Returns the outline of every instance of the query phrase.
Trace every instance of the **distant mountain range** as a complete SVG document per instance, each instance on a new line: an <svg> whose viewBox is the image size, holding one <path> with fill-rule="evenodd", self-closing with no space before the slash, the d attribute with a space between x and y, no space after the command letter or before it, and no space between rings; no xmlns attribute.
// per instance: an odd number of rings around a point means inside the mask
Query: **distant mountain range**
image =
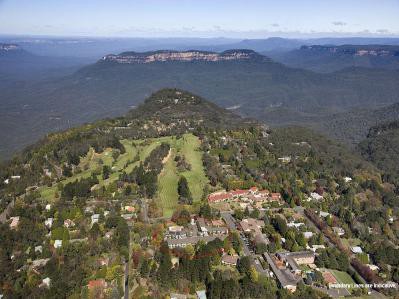
<svg viewBox="0 0 399 299"><path fill-rule="evenodd" d="M341 46L331 45L324 46L320 45L312 45L310 46L303 46L299 49L297 49L287 52L269 53L273 59L291 67L301 68L319 72L334 72L345 68L352 67L385 68L383 69L399 69L399 46L383 45L345 45Z"/></svg>
<svg viewBox="0 0 399 299"><path fill-rule="evenodd" d="M71 37L67 38L24 36L0 36L0 42L18 44L26 50L34 54L42 56L79 57L89 59L95 59L111 53L118 53L128 51L143 52L164 49L183 51L194 49L220 52L231 49L250 49L259 52L276 52L287 51L298 49L304 45L343 45L347 44L358 45L376 44L385 45L399 45L399 38L366 38L358 37L336 38L307 38L299 39L275 37L260 39L246 39L242 40L238 39L220 38L91 38Z"/></svg>
<svg viewBox="0 0 399 299"><path fill-rule="evenodd" d="M35 55L16 44L0 43L0 76L1 80L12 79L19 81L23 80L36 81L43 78L52 78L55 76L62 76L77 70L80 67L90 62L86 59L74 57L51 57Z"/></svg>
<svg viewBox="0 0 399 299"><path fill-rule="evenodd" d="M368 110L378 109L399 102L399 71L378 69L351 68L330 74L320 74L300 69L294 69L272 61L267 57L253 51L232 49L222 53L195 50L187 51L160 51L147 53L124 53L107 55L96 63L89 65L70 75L34 83L16 85L12 82L2 87L0 115L0 138L7 141L1 144L0 155L7 156L15 150L34 141L40 136L50 131L58 130L100 118L120 115L156 90L167 87L189 90L206 98L213 98L216 104L234 110L242 115L256 118L270 125L314 124L322 130L326 122L339 114L359 109ZM341 126L337 126L337 130L346 130Z"/></svg>

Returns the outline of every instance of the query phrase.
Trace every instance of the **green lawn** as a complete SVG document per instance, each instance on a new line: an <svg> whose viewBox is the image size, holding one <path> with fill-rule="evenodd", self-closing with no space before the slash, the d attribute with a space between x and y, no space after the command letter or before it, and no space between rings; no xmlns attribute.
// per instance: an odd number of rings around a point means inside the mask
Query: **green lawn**
<svg viewBox="0 0 399 299"><path fill-rule="evenodd" d="M171 216L178 204L178 197L177 188L179 177L182 175L186 177L195 204L202 200L204 186L209 183L203 168L202 159L202 154L200 150L200 142L197 136L190 134L184 134L182 138L178 139L174 137L165 137L161 139L162 142L166 142L170 144L172 151L172 155L165 164L162 172L159 177L158 184L158 192L160 200L160 204L162 208L164 216ZM191 170L179 173L176 167L176 163L174 159L178 155L184 156L186 160L191 166Z"/></svg>
<svg viewBox="0 0 399 299"><path fill-rule="evenodd" d="M113 149L107 149L101 153L97 153L92 149L89 150L86 156L81 158L79 166L82 171L69 178L60 181L64 184L71 182L77 179L86 178L92 175L93 171L102 171L103 164L112 167L112 172L109 178L105 180L102 179L102 174L98 175L99 182L99 186L105 186L117 180L120 174L124 171L129 174L140 162L145 160L152 151L163 142L170 144L171 148L171 155L164 165L164 168L158 179L158 196L160 200L160 206L165 216L171 216L178 204L177 184L180 176L182 175L186 177L193 197L194 203L198 205L203 196L204 186L209 183L203 168L202 159L202 154L200 150L200 140L195 136L191 134L186 134L178 139L171 136L152 139L140 140L120 140L125 148L126 152L118 156L116 160L112 157ZM43 199L50 202L54 199L57 188L55 184L50 187L43 187L39 190ZM176 167L176 163L174 159L176 155L184 156L186 160L191 166L191 170L179 173ZM137 154L141 160L133 162Z"/></svg>
<svg viewBox="0 0 399 299"><path fill-rule="evenodd" d="M256 159L252 160L245 160L244 162L247 167L251 169L257 169L259 168L261 164L261 160L259 159Z"/></svg>
<svg viewBox="0 0 399 299"><path fill-rule="evenodd" d="M203 195L203 191L206 184L208 184L208 179L205 174L202 161L202 153L200 150L200 140L195 136L191 134L185 134L183 137L183 142L181 150L181 154L185 156L186 161L191 165L191 170L182 173L186 178L188 182L190 190L192 194L194 202L197 202L201 200Z"/></svg>
<svg viewBox="0 0 399 299"><path fill-rule="evenodd" d="M140 162L140 161L130 164L125 168L126 163L133 160L138 152L141 161L145 159L153 149L162 142L158 140L149 140L149 142L145 143L141 140L121 140L121 143L124 145L126 152L118 156L116 160L112 157L113 150L109 148L100 153L95 153L93 148L90 149L85 157L82 157L79 166L82 171L69 178L67 178L61 181L64 185L77 179L90 177L94 171L102 171L103 165L107 165L113 168L113 170L109 178L103 181L102 175L98 175L99 183L100 186L107 185L117 180L120 174L124 171L130 173ZM40 188L41 197L47 201L51 201L54 199L57 188L55 184L54 186ZM134 142L136 146L132 146Z"/></svg>
<svg viewBox="0 0 399 299"><path fill-rule="evenodd" d="M77 179L86 178L91 176L93 172L97 170L101 170L102 166L99 162L102 160L104 165L112 166L113 159L112 156L112 149L106 149L102 154L95 153L93 149L90 149L85 157L82 157L79 166L82 171L72 176L61 181L64 185ZM50 187L46 186L39 189L42 198L47 201L51 201L54 199L57 188L56 184L54 184ZM101 176L98 176L99 180L102 181Z"/></svg>
<svg viewBox="0 0 399 299"><path fill-rule="evenodd" d="M361 245L361 241L362 240L353 238L347 239L343 238L342 240L341 238L341 242L348 248L355 246L357 246Z"/></svg>
<svg viewBox="0 0 399 299"><path fill-rule="evenodd" d="M171 217L178 203L178 197L177 186L179 178L176 167L176 162L174 161L175 153L176 149L172 149L172 154L166 162L162 171L158 179L158 192L160 200L160 204L163 212L163 216Z"/></svg>
<svg viewBox="0 0 399 299"><path fill-rule="evenodd" d="M351 276L346 272L336 270L328 269L336 278L338 282L338 283L349 284L355 284L355 283Z"/></svg>

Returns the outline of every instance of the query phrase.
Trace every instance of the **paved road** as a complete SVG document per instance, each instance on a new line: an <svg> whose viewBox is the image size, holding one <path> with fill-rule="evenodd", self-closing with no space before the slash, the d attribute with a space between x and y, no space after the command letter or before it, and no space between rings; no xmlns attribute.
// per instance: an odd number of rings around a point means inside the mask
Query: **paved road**
<svg viewBox="0 0 399 299"><path fill-rule="evenodd" d="M149 222L148 213L148 206L147 201L143 199L142 202L142 209L143 221L144 223L148 223Z"/></svg>
<svg viewBox="0 0 399 299"><path fill-rule="evenodd" d="M129 232L128 255L128 259L125 263L124 280L124 299L129 299L129 274L130 256L131 251L130 244L130 232L131 226L129 226Z"/></svg>
<svg viewBox="0 0 399 299"><path fill-rule="evenodd" d="M129 299L129 263L127 263L129 262L125 263L125 271L124 275L125 279L124 288L124 299Z"/></svg>
<svg viewBox="0 0 399 299"><path fill-rule="evenodd" d="M249 256L251 259L251 261L257 271L260 273L268 276L268 271L264 269L258 259L258 256L252 253L250 249L247 245L248 240L240 234L241 241L242 243L243 251L243 255L245 256ZM238 230L237 226L233 217L230 212L222 212L221 215L224 220L231 231L232 230Z"/></svg>

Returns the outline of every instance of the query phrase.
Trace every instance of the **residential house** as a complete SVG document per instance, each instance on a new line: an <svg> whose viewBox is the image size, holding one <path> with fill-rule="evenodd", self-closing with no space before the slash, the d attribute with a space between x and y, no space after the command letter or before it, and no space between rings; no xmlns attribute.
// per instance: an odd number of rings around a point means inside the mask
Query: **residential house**
<svg viewBox="0 0 399 299"><path fill-rule="evenodd" d="M74 227L75 225L75 224L71 219L68 219L64 220L64 227L69 228Z"/></svg>
<svg viewBox="0 0 399 299"><path fill-rule="evenodd" d="M120 216L126 220L130 220L134 218L135 216L135 214L131 213L127 214L123 214Z"/></svg>
<svg viewBox="0 0 399 299"><path fill-rule="evenodd" d="M54 248L56 248L57 249L62 247L62 240L55 240L54 243Z"/></svg>
<svg viewBox="0 0 399 299"><path fill-rule="evenodd" d="M224 240L226 237L226 235L222 235L220 236L194 236L181 239L167 239L166 241L168 245L169 248L183 248L189 245L195 246L200 240L205 242L206 243L207 243L216 239L217 238Z"/></svg>
<svg viewBox="0 0 399 299"><path fill-rule="evenodd" d="M16 217L10 217L11 222L9 226L10 226L10 229L16 229L18 226L20 219L20 217L18 216L14 216Z"/></svg>
<svg viewBox="0 0 399 299"><path fill-rule="evenodd" d="M169 226L167 231L164 236L164 238L167 242L170 248L181 247L185 247L189 245L195 245L199 240L203 240L206 243L215 239L215 238L224 239L228 233L228 229L222 220L217 220L209 221L199 216L195 222L193 218L190 224L185 227L176 225Z"/></svg>
<svg viewBox="0 0 399 299"><path fill-rule="evenodd" d="M344 177L344 181L347 183L348 183L352 181L352 178L348 177Z"/></svg>
<svg viewBox="0 0 399 299"><path fill-rule="evenodd" d="M224 191L220 191L213 193L208 196L208 202L213 203L227 201L237 201L251 203L257 202L259 201L264 202L270 200L281 200L281 193L274 193L270 194L269 190L260 190L256 187L252 187L249 189L239 189L228 192Z"/></svg>
<svg viewBox="0 0 399 299"><path fill-rule="evenodd" d="M239 258L238 256L233 256L225 254L225 255L222 256L222 264L230 266L234 266L234 268L237 264L237 262Z"/></svg>
<svg viewBox="0 0 399 299"><path fill-rule="evenodd" d="M352 248L351 246L351 251L356 254L360 254L364 252L363 251L361 247L357 246L353 246Z"/></svg>
<svg viewBox="0 0 399 299"><path fill-rule="evenodd" d="M298 267L301 265L305 265L314 264L315 258L315 253L311 251L302 251L298 252L280 252L276 254L277 258L281 261L285 263L286 267L287 267L295 274L299 274L303 271Z"/></svg>
<svg viewBox="0 0 399 299"><path fill-rule="evenodd" d="M313 192L310 194L310 198L309 196L308 201L311 200L319 201L323 199L323 196L317 193L317 192Z"/></svg>
<svg viewBox="0 0 399 299"><path fill-rule="evenodd" d="M48 277L47 277L43 279L41 284L40 287L43 287L50 288L51 279Z"/></svg>
<svg viewBox="0 0 399 299"><path fill-rule="evenodd" d="M130 213L136 212L135 211L135 207L133 206L126 205L128 206L124 206L124 210Z"/></svg>
<svg viewBox="0 0 399 299"><path fill-rule="evenodd" d="M379 271L380 269L377 265L367 264L367 266L368 266L370 270L375 271Z"/></svg>
<svg viewBox="0 0 399 299"><path fill-rule="evenodd" d="M313 234L313 232L309 231L303 233L305 238L305 239L309 239L312 238Z"/></svg>
<svg viewBox="0 0 399 299"><path fill-rule="evenodd" d="M294 227L297 229L300 228L300 227L305 225L304 223L298 222L299 223L295 222L291 221L292 222L287 223L287 226L291 228Z"/></svg>
<svg viewBox="0 0 399 299"><path fill-rule="evenodd" d="M170 299L187 299L187 295L183 294L173 293L170 294Z"/></svg>
<svg viewBox="0 0 399 299"><path fill-rule="evenodd" d="M310 249L311 250L314 252L315 252L319 249L325 249L325 245L312 245Z"/></svg>
<svg viewBox="0 0 399 299"><path fill-rule="evenodd" d="M200 291L196 291L197 299L207 299L206 292L206 290L198 290Z"/></svg>
<svg viewBox="0 0 399 299"><path fill-rule="evenodd" d="M343 236L345 234L345 230L343 228L339 227L334 227L332 228L335 233L339 236Z"/></svg>
<svg viewBox="0 0 399 299"><path fill-rule="evenodd" d="M165 234L165 238L172 239L182 239L187 237L187 233L183 226L174 225L169 227L167 233Z"/></svg>
<svg viewBox="0 0 399 299"><path fill-rule="evenodd" d="M31 268L34 269L38 269L43 267L51 260L48 258L44 259L37 259L32 261L32 263Z"/></svg>
<svg viewBox="0 0 399 299"><path fill-rule="evenodd" d="M101 266L107 266L109 265L109 261L110 261L109 257L102 257L104 258L99 258L98 260L98 264Z"/></svg>
<svg viewBox="0 0 399 299"><path fill-rule="evenodd" d="M273 201L277 201L281 200L281 194L279 193L271 193L270 199Z"/></svg>
<svg viewBox="0 0 399 299"><path fill-rule="evenodd" d="M256 219L252 218L247 218L240 221L240 226L242 231L246 233L252 233L256 234L261 233L261 230L264 225L264 222L261 220Z"/></svg>
<svg viewBox="0 0 399 299"><path fill-rule="evenodd" d="M88 284L88 289L90 290L99 289L103 289L107 288L107 281L106 283L105 279L97 279L95 280L90 280Z"/></svg>
<svg viewBox="0 0 399 299"><path fill-rule="evenodd" d="M45 220L45 226L50 229L52 226L53 222L53 218L47 218L47 220Z"/></svg>
<svg viewBox="0 0 399 299"><path fill-rule="evenodd" d="M91 224L93 225L94 223L98 223L99 221L100 215L98 214L93 214L91 217Z"/></svg>
<svg viewBox="0 0 399 299"><path fill-rule="evenodd" d="M285 157L281 157L277 159L283 163L289 163L291 161L291 157L289 156L283 156Z"/></svg>
<svg viewBox="0 0 399 299"><path fill-rule="evenodd" d="M320 217L325 218L329 216L330 214L330 213L322 211L320 211L319 214Z"/></svg>
<svg viewBox="0 0 399 299"><path fill-rule="evenodd" d="M268 253L264 253L263 256L268 263L282 288L286 289L291 292L295 292L297 283L299 282L301 278L293 274L290 270L286 268L285 263L280 260L275 256L271 257Z"/></svg>

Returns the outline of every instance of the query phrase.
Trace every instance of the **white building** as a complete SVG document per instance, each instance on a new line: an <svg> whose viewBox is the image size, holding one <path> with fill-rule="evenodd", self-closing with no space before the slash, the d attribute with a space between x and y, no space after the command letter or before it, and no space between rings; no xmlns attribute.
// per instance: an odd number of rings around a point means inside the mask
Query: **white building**
<svg viewBox="0 0 399 299"><path fill-rule="evenodd" d="M360 254L364 252L363 251L362 248L358 246L353 246L355 247L351 247L351 251L356 254Z"/></svg>
<svg viewBox="0 0 399 299"><path fill-rule="evenodd" d="M51 279L48 277L47 277L43 279L42 282L42 286L48 288L50 287Z"/></svg>
<svg viewBox="0 0 399 299"><path fill-rule="evenodd" d="M291 222L287 223L287 226L291 228L292 227L294 227L298 229L300 227L306 225L303 223L302 223Z"/></svg>
<svg viewBox="0 0 399 299"><path fill-rule="evenodd" d="M323 196L322 196L315 192L312 192L310 195L310 200L314 200L318 201L323 199Z"/></svg>
<svg viewBox="0 0 399 299"><path fill-rule="evenodd" d="M339 227L333 227L333 231L339 236L343 236L345 234L345 230L343 228Z"/></svg>
<svg viewBox="0 0 399 299"><path fill-rule="evenodd" d="M352 181L352 178L348 177L344 177L344 181L347 183L348 183Z"/></svg>
<svg viewBox="0 0 399 299"><path fill-rule="evenodd" d="M304 236L306 239L310 239L313 235L313 232L309 231L305 232L304 231Z"/></svg>
<svg viewBox="0 0 399 299"><path fill-rule="evenodd" d="M45 226L49 228L51 228L53 223L53 218L47 218L49 219L45 220Z"/></svg>
<svg viewBox="0 0 399 299"><path fill-rule="evenodd" d="M18 226L20 219L20 217L18 216L14 217L10 217L11 222L10 224L10 228L12 229L16 229Z"/></svg>
<svg viewBox="0 0 399 299"><path fill-rule="evenodd" d="M98 223L99 221L99 219L100 215L98 214L93 214L91 217L91 224L93 225L94 223Z"/></svg>
<svg viewBox="0 0 399 299"><path fill-rule="evenodd" d="M56 248L57 249L62 247L62 240L55 240L54 244L54 248Z"/></svg>
<svg viewBox="0 0 399 299"><path fill-rule="evenodd" d="M325 218L329 216L330 214L330 213L322 211L319 212L320 217Z"/></svg>
<svg viewBox="0 0 399 299"><path fill-rule="evenodd" d="M314 252L315 252L319 249L325 249L325 245L311 245L313 246L309 249L312 250Z"/></svg>

